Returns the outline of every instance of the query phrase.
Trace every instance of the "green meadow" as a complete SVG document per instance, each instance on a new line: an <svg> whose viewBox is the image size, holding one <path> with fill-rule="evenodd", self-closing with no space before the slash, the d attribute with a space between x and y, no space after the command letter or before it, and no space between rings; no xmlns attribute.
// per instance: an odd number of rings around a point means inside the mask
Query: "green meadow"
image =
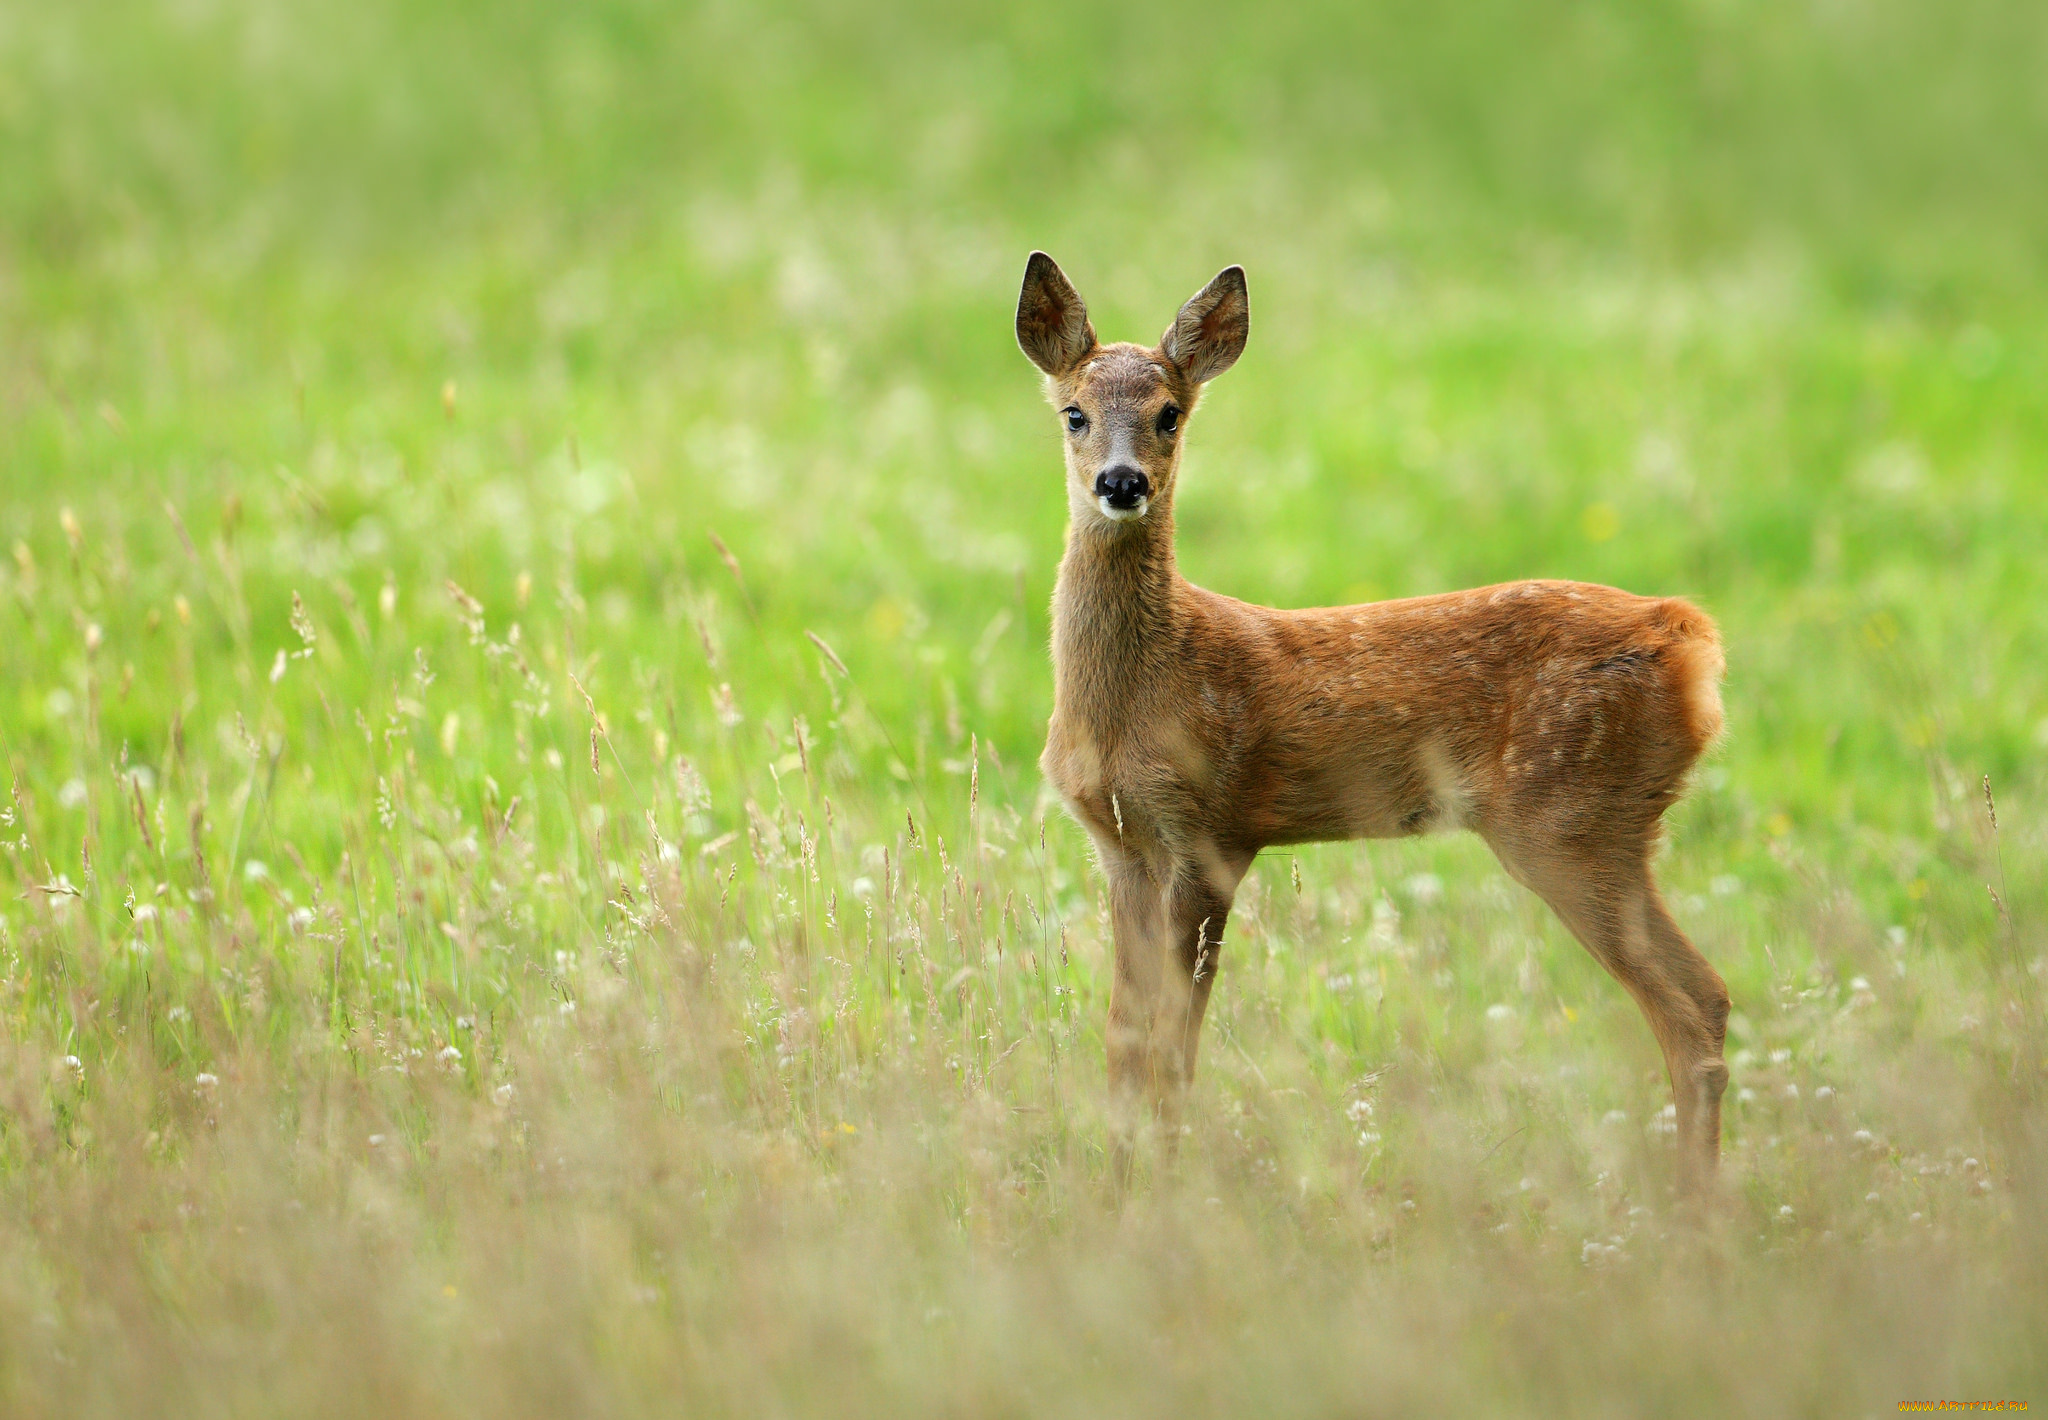
<svg viewBox="0 0 2048 1420"><path fill-rule="evenodd" d="M1878 1415L1915 1400L2048 1401L2048 557L2048 10L2021 0L1675 0L1096 7L397 0L0 0L0 1401L7 1415ZM1270 852L1239 895L1184 1135L1116 1186L1103 1107L1109 926L1089 848L1035 768L1051 700L1046 613L1065 520L1058 425L1011 333L1018 279L1034 246L1057 256L1107 339L1155 340L1181 301L1230 261L1249 272L1252 342L1188 423L1180 566L1198 584L1274 605L1356 602L1545 575L1697 600L1726 640L1728 733L1670 819L1659 879L1734 995L1722 1192L1703 1220L1677 1207L1663 1065L1635 1005L1470 836Z"/></svg>

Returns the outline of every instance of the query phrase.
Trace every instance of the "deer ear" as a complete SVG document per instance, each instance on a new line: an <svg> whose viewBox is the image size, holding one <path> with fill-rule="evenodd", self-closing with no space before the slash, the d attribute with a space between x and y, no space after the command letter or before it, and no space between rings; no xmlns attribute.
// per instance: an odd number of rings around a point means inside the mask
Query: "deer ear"
<svg viewBox="0 0 2048 1420"><path fill-rule="evenodd" d="M1183 306L1161 340L1161 350L1194 385L1200 385L1223 373L1238 359L1247 342L1249 330L1249 304L1244 271L1235 264L1223 270Z"/></svg>
<svg viewBox="0 0 2048 1420"><path fill-rule="evenodd" d="M1096 346L1096 336L1081 297L1048 254L1035 250L1028 259L1016 316L1016 333L1020 347L1036 366L1047 375L1058 376L1073 368Z"/></svg>

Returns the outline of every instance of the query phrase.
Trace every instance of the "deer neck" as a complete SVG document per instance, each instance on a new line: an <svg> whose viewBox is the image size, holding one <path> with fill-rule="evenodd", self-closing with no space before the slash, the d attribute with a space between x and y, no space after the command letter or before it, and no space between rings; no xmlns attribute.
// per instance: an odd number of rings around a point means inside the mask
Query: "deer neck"
<svg viewBox="0 0 2048 1420"><path fill-rule="evenodd" d="M1157 506L1136 524L1106 525L1093 520L1071 523L1055 590L1053 625L1056 713L1105 726L1116 724L1148 698L1146 692L1172 673L1176 661L1182 584L1174 556L1171 507Z"/></svg>

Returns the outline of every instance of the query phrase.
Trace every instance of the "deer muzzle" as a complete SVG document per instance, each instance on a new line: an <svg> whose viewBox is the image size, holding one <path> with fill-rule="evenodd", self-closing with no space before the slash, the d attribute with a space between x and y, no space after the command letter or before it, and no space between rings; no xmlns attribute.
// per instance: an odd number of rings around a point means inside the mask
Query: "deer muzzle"
<svg viewBox="0 0 2048 1420"><path fill-rule="evenodd" d="M1125 464L1104 469L1097 475L1094 491L1103 511L1112 518L1142 515L1151 490L1149 480L1142 470Z"/></svg>

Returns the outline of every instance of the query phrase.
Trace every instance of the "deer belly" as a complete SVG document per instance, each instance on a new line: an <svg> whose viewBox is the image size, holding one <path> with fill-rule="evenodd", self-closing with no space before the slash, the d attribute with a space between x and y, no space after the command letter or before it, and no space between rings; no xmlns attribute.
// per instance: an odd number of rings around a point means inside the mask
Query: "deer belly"
<svg viewBox="0 0 2048 1420"><path fill-rule="evenodd" d="M1471 826L1474 802L1468 786L1447 757L1425 751L1390 762L1372 753L1337 754L1270 767L1254 781L1247 799L1258 806L1259 836L1274 844L1408 836Z"/></svg>

